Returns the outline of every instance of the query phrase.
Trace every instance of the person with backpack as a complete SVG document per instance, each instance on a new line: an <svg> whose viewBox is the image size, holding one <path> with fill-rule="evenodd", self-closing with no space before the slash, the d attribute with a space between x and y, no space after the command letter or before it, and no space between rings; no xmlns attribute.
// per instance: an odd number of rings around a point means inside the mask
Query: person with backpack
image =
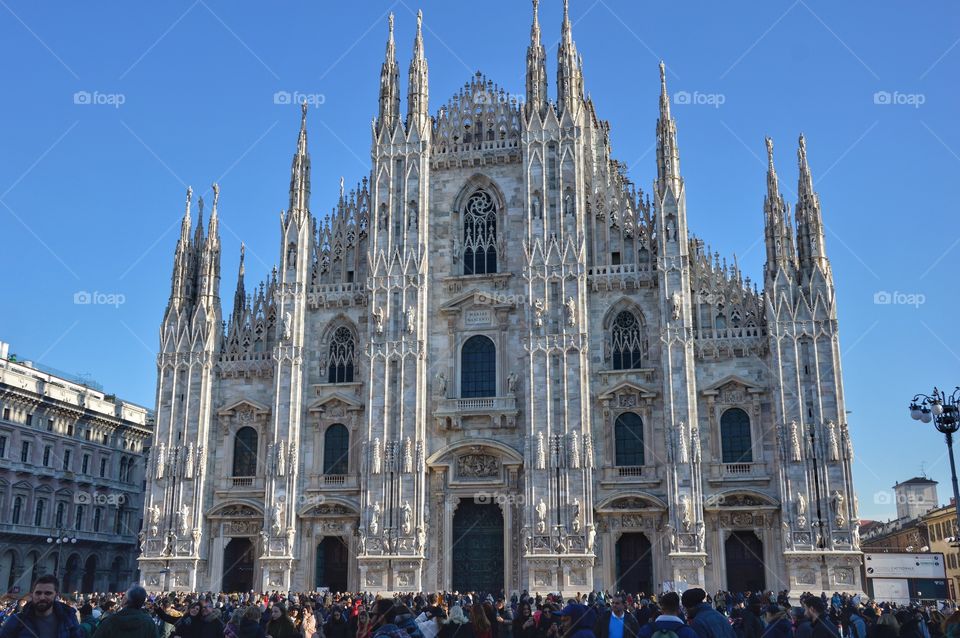
<svg viewBox="0 0 960 638"><path fill-rule="evenodd" d="M640 628L637 634L638 638L698 638L697 632L685 623L680 616L681 598L676 592L669 592L660 597L659 602L661 613L654 621ZM718 612L711 608L714 614Z"/></svg>
<svg viewBox="0 0 960 638"><path fill-rule="evenodd" d="M634 615L626 611L623 596L612 596L610 604L610 609L600 614L600 618L593 630L596 638L636 638L640 629L639 623Z"/></svg>

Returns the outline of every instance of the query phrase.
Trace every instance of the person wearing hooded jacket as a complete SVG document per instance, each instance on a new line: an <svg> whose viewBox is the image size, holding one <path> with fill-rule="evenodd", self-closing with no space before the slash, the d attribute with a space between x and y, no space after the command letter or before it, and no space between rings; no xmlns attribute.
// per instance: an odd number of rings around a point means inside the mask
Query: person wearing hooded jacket
<svg viewBox="0 0 960 638"><path fill-rule="evenodd" d="M472 625L464 613L460 605L455 605L450 608L448 618L440 630L438 638L474 638Z"/></svg>
<svg viewBox="0 0 960 638"><path fill-rule="evenodd" d="M638 638L651 638L659 632L667 633L671 632L679 638L697 638L697 633L680 618L680 596L674 592L669 592L660 597L660 608L662 613L652 622L642 626L637 634Z"/></svg>
<svg viewBox="0 0 960 638"><path fill-rule="evenodd" d="M111 615L100 623L93 635L94 638L159 638L158 629L151 617L143 608L147 595L145 589L138 585L134 585L126 592L123 606L121 610Z"/></svg>
<svg viewBox="0 0 960 638"><path fill-rule="evenodd" d="M682 606L686 609L691 628L695 631L700 638L736 638L735 634L726 617L715 609L710 604L705 602L706 592L700 588L693 588L684 591L681 597Z"/></svg>
<svg viewBox="0 0 960 638"><path fill-rule="evenodd" d="M593 628L596 622L596 614L593 609L579 603L569 603L562 610L553 612L553 616L559 616L561 620L561 631L557 634L559 638L594 638Z"/></svg>
<svg viewBox="0 0 960 638"><path fill-rule="evenodd" d="M762 638L793 638L793 628L790 620L785 610L776 604L772 604L767 607L765 615L766 625L762 633Z"/></svg>

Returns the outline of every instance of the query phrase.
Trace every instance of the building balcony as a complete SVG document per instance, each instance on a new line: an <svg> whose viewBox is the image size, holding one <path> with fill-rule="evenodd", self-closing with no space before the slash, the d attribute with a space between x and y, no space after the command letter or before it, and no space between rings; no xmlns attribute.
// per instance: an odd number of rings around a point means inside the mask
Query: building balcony
<svg viewBox="0 0 960 638"><path fill-rule="evenodd" d="M135 544L137 540L136 534L115 534L111 532L96 532L85 530L75 530L71 528L63 528L64 535L77 538L77 544L86 543ZM26 541L31 541L35 543L46 543L46 538L56 535L56 529L49 527L7 523L0 523L0 534L18 537Z"/></svg>
<svg viewBox="0 0 960 638"><path fill-rule="evenodd" d="M766 462L747 462L745 463L713 463L708 466L708 482L712 484L745 482L750 483L768 483L771 479Z"/></svg>
<svg viewBox="0 0 960 638"><path fill-rule="evenodd" d="M457 430L465 427L516 428L518 412L516 396L495 397L453 398L439 400L434 414L438 427L442 430Z"/></svg>
<svg viewBox="0 0 960 638"><path fill-rule="evenodd" d="M588 281L593 291L610 291L634 289L650 284L653 279L653 271L650 261L638 264L622 264L594 266L587 270Z"/></svg>
<svg viewBox="0 0 960 638"><path fill-rule="evenodd" d="M655 487L661 482L655 466L617 466L613 467L604 467L599 470L602 487L617 487L627 484L633 487Z"/></svg>
<svg viewBox="0 0 960 638"><path fill-rule="evenodd" d="M239 491L255 493L263 491L265 486L265 478L262 476L246 476L244 477L228 477L220 478L217 486L218 492L226 492L234 494Z"/></svg>
<svg viewBox="0 0 960 638"><path fill-rule="evenodd" d="M311 474L309 478L306 489L312 491L359 491L359 476L355 474Z"/></svg>

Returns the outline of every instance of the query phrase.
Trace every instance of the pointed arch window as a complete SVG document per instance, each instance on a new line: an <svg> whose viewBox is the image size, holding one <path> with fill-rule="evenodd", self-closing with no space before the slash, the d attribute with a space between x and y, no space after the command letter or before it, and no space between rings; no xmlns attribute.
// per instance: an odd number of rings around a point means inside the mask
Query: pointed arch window
<svg viewBox="0 0 960 638"><path fill-rule="evenodd" d="M461 352L461 398L490 397L496 396L496 349L492 340L485 336L475 335L466 341Z"/></svg>
<svg viewBox="0 0 960 638"><path fill-rule="evenodd" d="M257 461L258 435L255 429L251 427L243 427L235 434L233 464L233 470L232 475L235 477L252 477L257 475Z"/></svg>
<svg viewBox="0 0 960 638"><path fill-rule="evenodd" d="M624 466L643 466L645 459L644 448L643 425L641 417L634 412L625 412L617 417L614 428L615 450L615 465L619 467Z"/></svg>
<svg viewBox="0 0 960 638"><path fill-rule="evenodd" d="M485 190L478 190L469 197L466 205L463 218L463 262L465 275L497 273L497 212L493 197Z"/></svg>
<svg viewBox="0 0 960 638"><path fill-rule="evenodd" d="M642 336L641 325L635 314L626 310L618 313L613 323L611 338L613 370L627 370L641 367L642 351Z"/></svg>
<svg viewBox="0 0 960 638"><path fill-rule="evenodd" d="M739 408L730 408L722 414L720 422L722 459L723 463L749 463L753 462L752 453L752 446L749 417L745 411Z"/></svg>
<svg viewBox="0 0 960 638"><path fill-rule="evenodd" d="M349 431L344 424L336 423L327 428L324 434L324 459L323 474L341 475L348 473Z"/></svg>
<svg viewBox="0 0 960 638"><path fill-rule="evenodd" d="M349 328L341 325L335 332L330 344L328 366L328 383L353 383L356 357L356 342L352 333Z"/></svg>
<svg viewBox="0 0 960 638"><path fill-rule="evenodd" d="M12 523L17 526L20 522L23 506L23 497L17 496L14 500L12 514Z"/></svg>

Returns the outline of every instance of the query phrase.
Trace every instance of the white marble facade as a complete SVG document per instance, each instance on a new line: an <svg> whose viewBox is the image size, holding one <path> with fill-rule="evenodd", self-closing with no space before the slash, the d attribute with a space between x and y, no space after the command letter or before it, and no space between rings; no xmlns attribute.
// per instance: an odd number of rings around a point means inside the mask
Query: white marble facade
<svg viewBox="0 0 960 638"><path fill-rule="evenodd" d="M438 590L462 583L470 549L454 528L462 502L491 503L499 510L491 529L502 535L503 564L491 567L505 591L580 591L612 587L629 573L652 590L665 582L699 584L711 590L737 584L727 565L750 566L758 586L795 591L860 590L860 559L850 437L845 415L834 288L818 202L800 137L798 199L792 216L779 191L771 141L763 217L767 254L762 290L689 233L676 130L661 64L660 115L656 125L656 176L650 193L637 188L611 154L609 126L584 94L581 65L565 10L559 46L555 97L548 100L546 64L535 7L526 63L526 98L520 102L479 73L432 116L428 106L427 65L418 23L403 117L392 17L371 148L373 168L352 191L343 191L330 216L315 216L309 208L310 170L304 107L278 264L263 283L247 289L242 267L230 316L221 316L217 189L207 227L193 225L189 192L158 356L157 442L148 478L145 551L140 563L148 588L213 589L244 584L259 589L309 589L335 577L352 590Z"/></svg>

